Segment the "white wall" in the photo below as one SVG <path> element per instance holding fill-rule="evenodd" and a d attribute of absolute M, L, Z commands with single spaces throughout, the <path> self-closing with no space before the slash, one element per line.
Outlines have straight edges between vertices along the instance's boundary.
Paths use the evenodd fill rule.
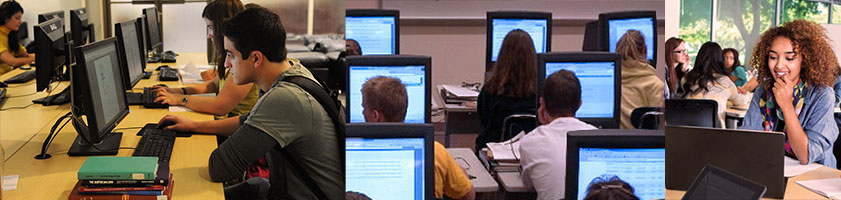
<path fill-rule="evenodd" d="M 680 8 L 680 0 L 667 0 L 665 3 L 665 20 L 665 36 L 666 39 L 673 37 L 679 37 Z"/>
<path fill-rule="evenodd" d="M 171 50 L 177 53 L 207 53 L 207 48 L 206 31 L 205 23 L 201 17 L 201 13 L 206 3 L 202 2 L 187 2 L 183 4 L 163 4 L 162 13 L 162 19 L 163 25 L 162 29 L 164 50 Z M 114 24 L 134 19 L 142 15 L 142 9 L 155 6 L 152 4 L 139 4 L 135 5 L 128 3 L 112 3 L 111 8 L 111 14 L 112 30 Z"/>
<path fill-rule="evenodd" d="M 70 25 L 66 21 L 69 20 L 69 10 L 74 9 L 80 8 L 84 7 L 84 0 L 18 0 L 18 1 L 24 9 L 23 20 L 27 22 L 29 27 L 27 27 L 30 34 L 30 38 L 34 39 L 32 26 L 37 25 L 38 21 L 37 14 L 61 10 L 65 11 L 65 27 Z M 69 30 L 69 27 L 67 27 L 64 29 Z"/>
<path fill-rule="evenodd" d="M 839 59 L 839 63 L 841 66 L 841 24 L 821 24 L 823 27 L 827 29 L 827 32 L 829 36 L 832 41 L 830 44 L 831 44 L 835 53 L 837 59 Z"/>

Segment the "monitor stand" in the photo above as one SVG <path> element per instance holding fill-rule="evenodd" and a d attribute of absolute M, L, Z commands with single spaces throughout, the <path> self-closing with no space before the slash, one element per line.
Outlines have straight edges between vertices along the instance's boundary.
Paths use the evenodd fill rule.
<path fill-rule="evenodd" d="M 70 148 L 68 152 L 68 156 L 80 156 L 103 155 L 116 155 L 119 150 L 119 146 L 121 142 L 122 134 L 121 132 L 112 132 L 114 133 L 105 134 L 100 142 L 92 144 L 86 143 L 84 139 L 81 138 L 81 135 L 77 135 L 77 136 Z"/>
<path fill-rule="evenodd" d="M 31 101 L 35 103 L 41 104 L 45 106 L 56 105 L 62 105 L 70 102 L 70 91 L 71 87 L 67 87 L 62 91 L 57 94 L 37 99 Z"/>

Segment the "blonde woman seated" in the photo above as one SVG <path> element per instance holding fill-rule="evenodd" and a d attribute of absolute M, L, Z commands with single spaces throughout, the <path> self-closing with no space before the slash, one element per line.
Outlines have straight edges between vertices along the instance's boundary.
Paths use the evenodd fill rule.
<path fill-rule="evenodd" d="M 723 127 L 724 123 L 725 113 L 728 101 L 732 102 L 735 106 L 741 106 L 745 103 L 747 96 L 740 94 L 736 86 L 730 78 L 728 71 L 724 66 L 724 60 L 721 47 L 716 42 L 708 42 L 702 45 L 696 58 L 695 67 L 683 78 L 677 92 L 677 97 L 685 99 L 708 99 L 715 100 L 718 105 L 718 126 Z"/>

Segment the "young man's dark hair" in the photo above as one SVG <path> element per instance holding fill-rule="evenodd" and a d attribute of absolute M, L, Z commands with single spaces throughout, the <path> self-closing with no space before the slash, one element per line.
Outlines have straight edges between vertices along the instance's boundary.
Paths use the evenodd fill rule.
<path fill-rule="evenodd" d="M 634 189 L 626 182 L 615 176 L 602 175 L 602 176 L 594 178 L 589 185 L 587 189 L 587 193 L 584 199 L 587 200 L 636 200 L 640 199 L 634 194 Z"/>
<path fill-rule="evenodd" d="M 543 96 L 547 112 L 554 117 L 565 116 L 574 116 L 576 111 L 578 110 L 581 104 L 581 89 L 580 82 L 573 72 L 566 70 L 560 70 L 547 77 L 544 83 Z"/>
<path fill-rule="evenodd" d="M 279 62 L 285 60 L 287 55 L 286 44 L 286 32 L 279 16 L 264 7 L 248 4 L 245 10 L 234 17 L 224 21 L 222 29 L 222 34 L 235 44 L 235 49 L 242 53 L 243 59 L 248 59 L 252 51 L 259 51 L 263 53 L 270 62 Z"/>

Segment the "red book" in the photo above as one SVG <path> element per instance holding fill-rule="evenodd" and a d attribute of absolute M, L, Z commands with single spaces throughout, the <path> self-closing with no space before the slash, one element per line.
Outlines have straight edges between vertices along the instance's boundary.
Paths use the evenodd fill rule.
<path fill-rule="evenodd" d="M 97 187 L 87 187 L 83 185 L 79 187 L 78 191 L 83 193 L 86 192 L 105 192 L 126 191 L 161 191 L 165 189 L 166 187 L 162 185 L 152 185 L 148 187 L 101 187 L 103 186 Z"/>
<path fill-rule="evenodd" d="M 77 181 L 77 183 L 73 189 L 68 197 L 68 200 L 159 200 L 158 196 L 148 195 L 129 195 L 107 194 L 80 194 L 81 185 L 81 181 Z M 172 174 L 170 174 L 170 178 L 169 182 L 163 192 L 167 199 L 172 199 L 172 192 L 174 185 L 174 181 L 172 178 Z"/>

